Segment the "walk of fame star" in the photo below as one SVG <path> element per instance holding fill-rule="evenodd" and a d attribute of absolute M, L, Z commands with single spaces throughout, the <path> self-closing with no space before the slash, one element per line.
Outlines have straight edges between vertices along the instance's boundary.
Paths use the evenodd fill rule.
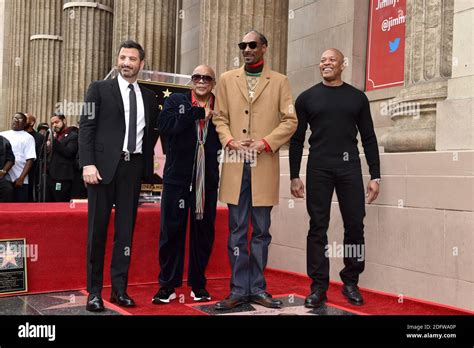
<path fill-rule="evenodd" d="M 59 295 L 55 296 L 50 296 L 50 299 L 51 298 L 57 299 L 65 301 L 63 303 L 44 308 L 42 309 L 45 310 L 61 309 L 68 308 L 81 307 L 85 307 L 87 302 L 87 296 L 79 295 L 66 295 L 64 296 Z"/>
<path fill-rule="evenodd" d="M 168 90 L 170 89 L 165 89 L 167 90 L 163 91 L 164 97 L 165 98 L 169 97 L 172 93 L 172 92 Z"/>
<path fill-rule="evenodd" d="M 18 266 L 17 261 L 17 257 L 20 256 L 20 252 L 16 251 L 13 251 L 10 247 L 10 243 L 7 242 L 6 248 L 4 252 L 0 255 L 0 259 L 2 259 L 2 264 L 0 265 L 0 269 L 6 268 L 7 265 L 11 264 L 15 266 Z"/>

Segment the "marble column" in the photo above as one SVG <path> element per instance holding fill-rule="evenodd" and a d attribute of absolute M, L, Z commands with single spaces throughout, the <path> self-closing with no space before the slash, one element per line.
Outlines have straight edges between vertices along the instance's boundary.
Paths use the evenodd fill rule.
<path fill-rule="evenodd" d="M 63 77 L 61 81 L 61 102 L 65 110 L 74 110 L 73 114 L 68 113 L 68 118 L 71 125 L 77 123 L 80 115 L 75 111 L 79 110 L 70 103 L 81 103 L 84 99 L 84 95 L 91 81 L 103 79 L 111 69 L 113 28 L 113 0 L 99 0 L 95 1 L 65 1 L 63 6 L 64 20 L 64 41 L 62 73 Z"/>
<path fill-rule="evenodd" d="M 8 52 L 9 42 L 9 36 L 4 34 L 9 30 L 10 9 L 11 5 L 11 1 L 0 0 L 0 38 L 3 38 L 0 41 L 0 131 L 7 129 L 7 118 L 6 118 L 8 94 L 7 84 L 9 68 Z"/>
<path fill-rule="evenodd" d="M 11 36 L 9 48 L 8 61 L 10 68 L 8 80 L 8 93 L 6 117 L 7 121 L 7 128 L 10 128 L 12 115 L 17 111 L 28 112 L 28 102 L 29 98 L 28 94 L 30 58 L 30 39 L 32 28 L 33 17 L 32 16 L 33 0 L 18 0 L 11 3 L 11 13 L 10 30 Z"/>
<path fill-rule="evenodd" d="M 29 102 L 28 111 L 37 117 L 37 124 L 41 122 L 49 122 L 50 117 L 55 110 L 55 105 L 59 100 L 60 67 L 62 43 L 63 39 L 61 35 L 62 15 L 62 3 L 56 0 L 36 0 L 32 9 L 32 35 L 30 38 L 30 53 L 31 53 L 29 73 Z"/>
<path fill-rule="evenodd" d="M 113 45 L 112 56 L 112 64 L 115 66 L 118 49 L 122 42 L 129 39 L 136 41 L 142 45 L 146 53 L 145 66 L 145 70 L 153 70 L 167 72 L 174 72 L 175 64 L 176 34 L 177 0 L 115 0 L 114 13 Z"/>
<path fill-rule="evenodd" d="M 436 117 L 437 104 L 445 99 L 447 95 L 447 80 L 451 77 L 452 65 L 453 6 L 455 0 L 407 0 L 406 25 L 405 72 L 404 87 L 392 101 L 391 112 L 391 118 L 394 123 L 394 129 L 381 138 L 381 143 L 387 152 L 422 151 L 435 151 Z"/>
<path fill-rule="evenodd" d="M 470 0 L 456 0 L 454 6 L 453 42 L 452 65 L 453 67 L 452 78 L 448 80 L 448 95 L 447 99 L 438 104 L 436 124 L 436 150 L 474 150 L 474 33 L 473 29 L 474 17 L 474 3 Z"/>
<path fill-rule="evenodd" d="M 200 63 L 205 63 L 214 67 L 218 76 L 227 70 L 237 68 L 243 64 L 241 53 L 237 46 L 245 33 L 252 29 L 258 30 L 266 36 L 269 44 L 265 59 L 266 63 L 273 69 L 282 73 L 286 73 L 288 34 L 289 0 L 262 1 L 258 0 L 201 0 L 201 32 Z"/>

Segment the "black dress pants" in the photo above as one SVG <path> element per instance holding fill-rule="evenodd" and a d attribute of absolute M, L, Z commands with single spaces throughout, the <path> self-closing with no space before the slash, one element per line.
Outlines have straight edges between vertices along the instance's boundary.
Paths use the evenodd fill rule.
<path fill-rule="evenodd" d="M 357 285 L 360 273 L 364 271 L 364 257 L 355 254 L 347 255 L 346 250 L 364 250 L 364 230 L 363 220 L 365 216 L 365 195 L 360 164 L 349 164 L 343 168 L 334 168 L 328 169 L 318 168 L 308 160 L 307 173 L 307 208 L 310 218 L 310 226 L 307 238 L 307 273 L 312 280 L 311 291 L 316 289 L 327 290 L 329 283 L 329 255 L 325 253 L 328 249 L 327 231 L 329 226 L 331 202 L 334 190 L 336 190 L 340 210 L 344 225 L 344 267 L 340 274 L 342 281 L 348 285 Z"/>
<path fill-rule="evenodd" d="M 89 293 L 100 294 L 102 289 L 103 281 L 104 260 L 109 220 L 112 207 L 115 203 L 115 230 L 111 268 L 111 276 L 112 290 L 122 293 L 126 291 L 128 280 L 128 273 L 131 254 L 133 233 L 135 224 L 143 170 L 143 157 L 139 155 L 132 155 L 128 161 L 122 158 L 119 162 L 114 178 L 109 184 L 88 185 L 88 232 L 87 255 L 87 289 Z"/>
<path fill-rule="evenodd" d="M 190 192 L 188 187 L 168 184 L 164 184 L 161 202 L 161 210 L 159 252 L 160 273 L 158 279 L 160 286 L 174 288 L 181 287 L 184 269 L 185 247 L 187 225 L 190 214 L 190 237 L 188 275 L 188 283 L 192 288 L 199 289 L 205 288 L 206 284 L 205 270 L 209 260 L 214 242 L 217 199 L 217 189 L 206 190 L 205 194 L 204 219 L 196 220 L 195 208 L 196 204 L 195 191 Z"/>

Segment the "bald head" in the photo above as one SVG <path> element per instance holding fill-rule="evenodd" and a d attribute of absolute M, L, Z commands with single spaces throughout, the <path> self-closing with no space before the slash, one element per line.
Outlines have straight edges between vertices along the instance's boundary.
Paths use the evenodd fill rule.
<path fill-rule="evenodd" d="M 198 65 L 194 70 L 192 76 L 192 88 L 196 97 L 201 100 L 208 100 L 216 83 L 215 80 L 215 72 L 210 66 L 206 65 Z"/>
<path fill-rule="evenodd" d="M 192 75 L 198 74 L 201 75 L 205 75 L 212 76 L 215 80 L 215 73 L 213 69 L 208 65 L 204 65 L 204 64 L 196 67 L 193 72 Z"/>
<path fill-rule="evenodd" d="M 336 86 L 342 84 L 342 72 L 345 68 L 344 63 L 344 57 L 343 53 L 339 50 L 335 48 L 331 48 L 324 51 L 321 57 L 319 66 L 321 75 L 323 79 L 323 83 L 327 85 Z"/>
<path fill-rule="evenodd" d="M 323 57 L 326 54 L 332 53 L 332 55 L 338 56 L 341 61 L 344 61 L 344 54 L 339 50 L 335 48 L 330 48 L 323 52 Z"/>

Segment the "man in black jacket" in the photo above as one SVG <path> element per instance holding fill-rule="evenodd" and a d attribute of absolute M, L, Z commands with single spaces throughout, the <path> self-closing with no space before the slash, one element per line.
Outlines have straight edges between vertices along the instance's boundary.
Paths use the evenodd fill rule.
<path fill-rule="evenodd" d="M 167 303 L 176 298 L 175 288 L 182 285 L 185 251 L 185 241 L 189 209 L 191 211 L 190 226 L 190 250 L 188 274 L 188 283 L 192 288 L 191 296 L 196 301 L 210 301 L 211 297 L 206 289 L 205 271 L 211 253 L 214 240 L 214 224 L 216 215 L 217 193 L 219 177 L 218 162 L 218 154 L 221 147 L 214 125 L 211 120 L 213 115 L 214 97 L 212 90 L 215 85 L 215 73 L 209 66 L 201 65 L 194 70 L 192 77 L 192 91 L 182 94 L 173 94 L 166 101 L 163 109 L 158 118 L 158 126 L 160 133 L 166 135 L 166 160 L 163 179 L 164 185 L 162 194 L 159 251 L 160 273 L 158 281 L 161 287 L 152 300 L 155 304 Z"/>
<path fill-rule="evenodd" d="M 0 202 L 13 202 L 13 187 L 11 183 L 4 177 L 13 166 L 15 162 L 15 158 L 10 142 L 4 137 L 0 135 Z"/>
<path fill-rule="evenodd" d="M 74 174 L 75 160 L 78 150 L 78 136 L 76 132 L 73 132 L 71 128 L 67 127 L 67 120 L 63 114 L 56 114 L 51 117 L 51 126 L 54 131 L 53 142 L 47 141 L 48 151 L 47 179 L 46 190 L 46 202 L 67 202 L 71 200 L 72 185 Z"/>
<path fill-rule="evenodd" d="M 35 131 L 34 126 L 36 122 L 36 117 L 32 114 L 27 112 L 27 123 L 25 129 L 26 132 L 33 136 L 35 140 L 36 159 L 33 164 L 33 166 L 29 173 L 29 179 L 28 194 L 30 202 L 39 202 L 38 187 L 38 183 L 41 177 L 39 166 L 40 159 L 42 155 L 41 151 L 45 140 L 45 136 L 39 132 Z"/>
<path fill-rule="evenodd" d="M 86 309 L 90 311 L 100 311 L 104 309 L 102 294 L 104 258 L 108 223 L 112 207 L 115 203 L 115 234 L 111 268 L 112 295 L 110 301 L 124 307 L 135 306 L 134 301 L 126 293 L 131 252 L 131 248 L 142 178 L 153 175 L 153 154 L 156 119 L 158 108 L 155 93 L 137 84 L 137 75 L 144 66 L 145 52 L 139 44 L 133 41 L 126 41 L 121 44 L 118 54 L 117 65 L 120 74 L 116 79 L 92 82 L 87 92 L 80 124 L 79 140 L 80 164 L 83 169 L 83 179 L 88 188 L 88 234 L 87 257 L 87 289 L 89 293 Z"/>

